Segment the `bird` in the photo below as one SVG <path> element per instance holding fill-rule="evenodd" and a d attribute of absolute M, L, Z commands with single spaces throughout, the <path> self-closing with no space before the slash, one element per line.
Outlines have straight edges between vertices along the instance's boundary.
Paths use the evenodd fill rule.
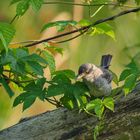
<path fill-rule="evenodd" d="M 113 77 L 111 71 L 109 69 L 110 64 L 112 59 L 112 55 L 108 54 L 107 55 L 103 55 L 101 59 L 101 63 L 100 66 L 96 66 L 96 65 L 91 63 L 87 63 L 83 64 L 79 67 L 78 72 L 77 80 L 83 79 L 83 81 L 87 86 L 89 90 L 90 95 L 95 97 L 99 97 L 108 96 L 111 94 L 112 88 L 111 83 L 113 79 Z"/>

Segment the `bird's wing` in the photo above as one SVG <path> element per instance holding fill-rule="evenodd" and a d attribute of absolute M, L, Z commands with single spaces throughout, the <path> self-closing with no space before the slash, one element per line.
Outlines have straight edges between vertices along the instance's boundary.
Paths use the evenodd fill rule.
<path fill-rule="evenodd" d="M 112 73 L 108 70 L 106 69 L 102 69 L 103 72 L 102 77 L 106 79 L 108 82 L 108 84 L 109 82 L 110 84 L 113 79 Z"/>

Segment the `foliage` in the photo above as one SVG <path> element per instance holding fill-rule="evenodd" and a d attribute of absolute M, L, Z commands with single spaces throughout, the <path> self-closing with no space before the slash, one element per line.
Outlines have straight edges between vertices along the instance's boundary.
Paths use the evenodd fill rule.
<path fill-rule="evenodd" d="M 115 103 L 115 95 L 117 94 L 118 90 L 123 89 L 125 96 L 132 91 L 136 84 L 139 79 L 140 73 L 140 66 L 139 61 L 140 53 L 134 56 L 129 64 L 125 66 L 125 68 L 120 75 L 119 80 L 117 75 L 113 71 L 113 81 L 118 87 L 113 90 L 113 94 L 107 97 L 101 98 L 94 97 L 94 99 L 90 96 L 89 89 L 84 83 L 80 81 L 76 81 L 76 75 L 74 71 L 68 69 L 64 70 L 56 70 L 54 54 L 57 53 L 63 54 L 63 49 L 52 44 L 48 41 L 40 41 L 40 43 L 44 43 L 44 48 L 40 49 L 37 49 L 34 53 L 30 53 L 28 46 L 19 46 L 19 48 L 10 48 L 10 43 L 15 35 L 16 31 L 12 24 L 3 22 L 0 22 L 0 84 L 4 87 L 10 98 L 12 98 L 15 94 L 11 86 L 13 84 L 17 85 L 20 91 L 20 95 L 15 98 L 13 105 L 14 107 L 20 104 L 23 104 L 23 111 L 27 109 L 35 102 L 36 98 L 40 99 L 42 101 L 47 101 L 57 106 L 63 106 L 71 110 L 72 109 L 77 108 L 81 110 L 85 110 L 87 113 L 96 115 L 100 119 L 98 120 L 103 120 L 106 110 L 115 111 L 114 107 Z M 106 23 L 101 23 L 102 20 L 100 20 L 100 24 L 92 24 L 91 20 L 87 19 L 82 19 L 79 21 L 75 21 L 71 20 L 69 21 L 65 20 L 46 23 L 41 30 L 41 32 L 48 29 L 48 28 L 55 27 L 57 28 L 59 32 L 64 31 L 67 27 L 71 27 L 82 33 L 82 29 L 87 29 L 86 34 L 93 36 L 97 34 L 103 34 L 109 36 L 115 40 L 115 32 L 110 24 Z M 44 0 L 12 0 L 11 5 L 16 5 L 16 19 L 24 15 L 31 6 L 36 13 L 41 8 L 44 3 Z M 93 4 L 100 4 L 102 6 L 113 1 L 109 0 L 95 0 Z M 95 127 L 94 134 L 94 140 L 98 136 L 101 128 L 101 121 L 100 124 Z M 44 69 L 49 68 L 51 77 L 49 80 L 44 75 Z M 117 4 L 122 5 L 128 2 L 128 0 L 117 0 Z M 85 3 L 89 4 L 89 5 L 93 3 L 92 0 L 85 0 Z M 60 101 L 57 101 L 54 97 L 60 95 Z M 140 0 L 135 0 L 136 5 L 140 3 Z M 119 87 L 119 82 L 123 82 L 123 85 Z M 107 20 L 114 20 L 111 18 Z"/>

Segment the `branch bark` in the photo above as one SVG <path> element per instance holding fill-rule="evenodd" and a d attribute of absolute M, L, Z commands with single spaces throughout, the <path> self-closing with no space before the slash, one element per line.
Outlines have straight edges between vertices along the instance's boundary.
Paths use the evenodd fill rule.
<path fill-rule="evenodd" d="M 29 118 L 27 118 L 23 120 L 17 124 L 0 132 L 0 140 L 55 140 L 92 140 L 93 138 L 93 130 L 95 126 L 98 121 L 96 117 L 90 116 L 83 112 L 84 113 L 78 113 L 78 110 L 76 110 L 70 111 L 64 108 L 60 108 L 53 111 L 47 112 L 40 115 Z M 125 97 L 122 97 L 116 104 L 115 112 L 108 112 L 107 114 L 105 126 L 102 132 L 98 138 L 100 140 L 125 140 L 123 139 L 130 140 L 138 140 L 140 137 L 140 96 L 139 92 L 140 90 L 136 88 L 134 92 Z"/>

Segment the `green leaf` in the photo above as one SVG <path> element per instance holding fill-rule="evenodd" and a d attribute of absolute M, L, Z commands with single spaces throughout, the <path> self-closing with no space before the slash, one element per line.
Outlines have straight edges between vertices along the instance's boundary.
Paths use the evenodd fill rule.
<path fill-rule="evenodd" d="M 124 80 L 132 73 L 131 69 L 127 69 L 123 70 L 120 76 L 119 81 L 123 81 Z"/>
<path fill-rule="evenodd" d="M 60 100 L 63 105 L 67 108 L 71 110 L 75 107 L 74 106 L 73 100 L 65 96 L 63 96 Z"/>
<path fill-rule="evenodd" d="M 32 6 L 35 11 L 38 11 L 41 7 L 44 1 L 45 0 L 32 0 L 30 1 Z"/>
<path fill-rule="evenodd" d="M 35 92 L 39 92 L 43 91 L 45 82 L 46 82 L 46 78 L 42 77 L 44 78 L 37 79 L 36 81 L 31 82 L 23 88 L 25 89 L 23 90 L 30 92 L 28 91 L 33 91 L 35 94 Z"/>
<path fill-rule="evenodd" d="M 13 38 L 15 34 L 15 30 L 12 25 L 7 23 L 1 22 L 0 23 L 0 51 L 4 50 L 3 49 L 3 46 L 5 50 L 8 51 L 8 46 L 11 41 Z"/>
<path fill-rule="evenodd" d="M 14 107 L 22 103 L 23 103 L 27 96 L 28 97 L 29 96 L 28 92 L 25 92 L 16 97 L 14 101 L 13 106 Z"/>
<path fill-rule="evenodd" d="M 32 54 L 22 58 L 23 61 L 36 61 L 40 63 L 47 64 L 48 64 L 46 60 L 40 56 L 34 53 Z"/>
<path fill-rule="evenodd" d="M 95 109 L 95 106 L 98 106 L 102 104 L 102 100 L 98 98 L 97 99 L 90 101 L 86 106 L 86 110 L 90 111 L 91 110 Z"/>
<path fill-rule="evenodd" d="M 51 27 L 55 27 L 56 26 L 58 30 L 58 31 L 62 31 L 69 25 L 74 26 L 78 23 L 75 21 L 71 21 L 65 20 L 67 21 L 58 21 L 52 22 L 45 24 L 41 30 L 41 32 Z"/>
<path fill-rule="evenodd" d="M 110 72 L 112 73 L 113 79 L 113 81 L 118 87 L 119 83 L 118 76 L 112 71 L 110 69 Z"/>
<path fill-rule="evenodd" d="M 114 111 L 114 99 L 110 97 L 106 98 L 103 100 L 103 102 L 104 106 L 112 111 Z"/>
<path fill-rule="evenodd" d="M 24 102 L 23 105 L 23 111 L 30 107 L 35 101 L 36 100 L 36 96 L 30 95 L 32 96 L 28 96 Z M 27 92 L 27 94 L 28 94 L 28 93 Z"/>
<path fill-rule="evenodd" d="M 84 106 L 82 99 L 79 93 L 75 92 L 74 91 L 74 96 L 77 103 L 77 105 L 80 109 L 83 105 Z"/>
<path fill-rule="evenodd" d="M 27 10 L 28 10 L 30 5 L 29 4 L 30 0 L 23 0 L 25 1 L 20 1 L 22 2 L 18 3 L 16 11 L 17 16 L 20 17 L 18 16 L 23 16 Z"/>
<path fill-rule="evenodd" d="M 68 77 L 68 78 L 75 79 L 76 78 L 75 73 L 75 72 L 71 70 L 59 70 L 61 71 L 56 71 L 52 74 L 55 75 L 64 75 Z"/>
<path fill-rule="evenodd" d="M 0 78 L 0 84 L 1 82 L 3 86 L 7 92 L 10 98 L 14 95 L 14 92 L 13 92 L 8 84 L 4 78 Z"/>
<path fill-rule="evenodd" d="M 42 90 L 46 81 L 46 78 L 42 77 L 44 78 L 37 79 L 35 82 L 37 87 L 40 87 Z"/>
<path fill-rule="evenodd" d="M 14 107 L 18 105 L 19 104 L 23 103 L 23 111 L 31 106 L 34 102 L 37 97 L 41 100 L 44 101 L 46 93 L 46 88 L 44 88 L 44 83 L 45 85 L 46 80 L 45 78 L 41 78 L 36 80 L 32 82 L 31 82 L 22 89 L 26 92 L 21 93 L 20 95 L 15 98 L 13 105 Z"/>
<path fill-rule="evenodd" d="M 140 70 L 139 65 L 136 64 L 137 60 L 132 59 L 132 61 L 127 65 L 125 66 L 130 69 L 132 69 L 130 70 L 134 73 L 136 73 Z"/>
<path fill-rule="evenodd" d="M 47 51 L 43 51 L 42 53 L 47 61 L 48 63 L 51 74 L 55 71 L 56 67 L 55 65 L 55 61 L 53 55 Z"/>
<path fill-rule="evenodd" d="M 99 24 L 94 27 L 94 31 L 93 34 L 105 34 L 109 36 L 115 40 L 115 34 L 112 27 L 108 24 L 106 23 L 103 23 Z M 91 35 L 92 35 L 92 34 L 91 33 Z"/>
<path fill-rule="evenodd" d="M 37 62 L 33 61 L 29 61 L 27 62 L 29 66 L 35 74 L 43 76 L 44 72 L 43 71 L 43 67 Z"/>
<path fill-rule="evenodd" d="M 83 27 L 83 26 L 87 26 L 91 24 L 91 21 L 90 21 L 86 19 L 83 19 L 79 21 L 78 24 Z"/>
<path fill-rule="evenodd" d="M 86 96 L 84 95 L 89 96 L 88 91 L 89 93 L 89 90 L 87 86 L 84 84 L 86 83 L 80 82 L 79 81 L 73 84 L 73 94 L 75 95 L 77 92 L 79 95 L 83 95 Z"/>
<path fill-rule="evenodd" d="M 68 83 L 66 84 L 71 84 L 71 80 L 66 76 L 62 74 L 57 74 L 59 75 L 54 76 L 52 80 L 53 83 L 62 84 Z"/>
<path fill-rule="evenodd" d="M 137 77 L 137 75 L 132 74 L 128 76 L 125 80 L 124 86 L 123 90 L 124 90 L 126 96 L 132 89 L 133 89 L 136 83 Z"/>
<path fill-rule="evenodd" d="M 102 116 L 104 111 L 104 106 L 102 105 L 96 105 L 95 108 L 95 112 L 96 114 L 99 118 L 100 120 Z"/>
<path fill-rule="evenodd" d="M 89 102 L 86 106 L 86 110 L 91 111 L 89 110 L 94 110 L 94 111 L 97 116 L 98 118 L 99 116 L 99 120 L 102 116 L 104 111 L 104 108 L 103 103 L 101 99 L 97 98 L 98 99 L 95 99 Z"/>
<path fill-rule="evenodd" d="M 51 97 L 59 95 L 64 94 L 66 90 L 65 88 L 67 88 L 63 85 L 52 85 L 48 87 L 48 91 L 47 92 L 46 97 Z"/>

